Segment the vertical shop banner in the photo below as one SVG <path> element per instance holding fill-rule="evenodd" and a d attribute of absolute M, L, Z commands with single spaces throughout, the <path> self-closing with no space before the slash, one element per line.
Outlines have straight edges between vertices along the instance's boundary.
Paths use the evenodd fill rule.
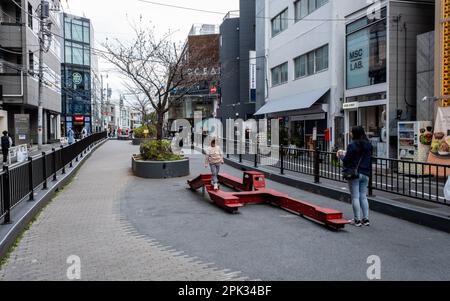
<path fill-rule="evenodd" d="M 440 107 L 437 112 L 437 114 L 432 143 L 430 152 L 428 162 L 432 164 L 448 165 L 450 166 L 450 107 Z M 444 177 L 445 173 L 444 168 L 432 168 L 431 173 L 433 175 L 441 177 Z M 446 171 L 447 176 L 450 175 L 450 167 Z"/>
<path fill-rule="evenodd" d="M 249 87 L 250 91 L 249 92 L 249 96 L 250 102 L 256 102 L 256 80 L 257 66 L 256 55 L 256 51 L 250 51 L 249 54 L 249 69 L 250 67 L 249 74 L 250 78 L 249 79 Z"/>
<path fill-rule="evenodd" d="M 29 144 L 31 143 L 30 120 L 30 115 L 28 114 L 15 114 L 14 116 L 15 138 L 15 144 L 18 145 L 25 144 Z"/>

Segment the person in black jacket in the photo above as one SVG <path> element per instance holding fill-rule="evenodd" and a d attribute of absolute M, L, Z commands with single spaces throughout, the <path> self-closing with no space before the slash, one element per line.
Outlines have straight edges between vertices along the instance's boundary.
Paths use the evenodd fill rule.
<path fill-rule="evenodd" d="M 368 226 L 370 225 L 369 218 L 369 206 L 367 197 L 368 191 L 368 187 L 371 171 L 372 146 L 366 135 L 364 130 L 361 126 L 353 127 L 351 132 L 352 138 L 352 142 L 348 146 L 346 152 L 339 150 L 337 156 L 343 160 L 343 171 L 357 170 L 359 177 L 348 181 L 351 195 L 354 214 L 354 225 L 360 227 L 363 225 Z"/>
<path fill-rule="evenodd" d="M 10 139 L 7 131 L 3 131 L 3 135 L 1 138 L 1 144 L 3 156 L 3 163 L 5 163 L 7 162 L 9 149 L 11 147 L 10 143 Z"/>

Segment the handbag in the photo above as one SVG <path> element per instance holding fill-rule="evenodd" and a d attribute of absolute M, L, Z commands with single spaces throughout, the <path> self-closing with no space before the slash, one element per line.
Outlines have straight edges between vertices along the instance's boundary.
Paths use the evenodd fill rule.
<path fill-rule="evenodd" d="M 363 157 L 363 154 L 361 154 L 361 157 L 359 161 L 357 166 L 356 167 L 346 171 L 343 171 L 343 178 L 348 181 L 352 180 L 357 179 L 359 178 L 359 174 L 358 170 Z"/>

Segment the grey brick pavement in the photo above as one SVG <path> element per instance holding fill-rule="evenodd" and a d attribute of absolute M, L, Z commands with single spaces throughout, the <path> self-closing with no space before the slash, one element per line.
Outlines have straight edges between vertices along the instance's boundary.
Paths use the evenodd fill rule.
<path fill-rule="evenodd" d="M 174 250 L 169 246 L 165 246 L 146 236 L 138 234 L 130 224 L 120 216 L 120 204 L 123 191 L 133 177 L 130 173 L 129 149 L 118 146 L 120 142 L 110 141 L 96 151 L 89 160 L 80 170 L 73 182 L 64 189 L 42 212 L 36 221 L 24 235 L 22 240 L 0 272 L 0 280 L 67 280 L 66 272 L 69 266 L 66 262 L 67 258 L 73 254 L 81 258 L 81 280 L 235 280 L 246 280 L 239 271 L 233 272 L 216 267 L 210 263 L 205 263 L 183 254 L 182 250 Z"/>

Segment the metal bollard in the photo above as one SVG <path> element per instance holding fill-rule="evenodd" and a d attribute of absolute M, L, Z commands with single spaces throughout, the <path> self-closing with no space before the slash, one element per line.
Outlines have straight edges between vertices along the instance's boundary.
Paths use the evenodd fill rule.
<path fill-rule="evenodd" d="M 52 152 L 53 152 L 52 154 L 53 162 L 52 166 L 53 164 L 53 181 L 57 181 L 57 175 L 56 158 L 56 151 L 53 147 Z"/>
<path fill-rule="evenodd" d="M 47 157 L 45 152 L 42 153 L 43 159 L 43 177 L 44 181 L 43 186 L 43 190 L 44 190 L 48 189 L 47 180 L 47 166 L 46 161 L 47 163 Z"/>
<path fill-rule="evenodd" d="M 3 179 L 3 189 L 4 209 L 5 209 L 4 224 L 11 224 L 11 220 L 10 213 L 11 209 L 10 190 L 10 184 L 9 167 L 4 165 L 3 169 L 5 173 L 4 172 Z"/>
<path fill-rule="evenodd" d="M 34 201 L 34 191 L 33 174 L 33 158 L 31 157 L 28 158 L 28 162 L 29 182 L 29 188 L 30 190 L 29 201 Z"/>
<path fill-rule="evenodd" d="M 64 148 L 61 144 L 60 158 L 62 165 L 62 173 L 63 175 L 66 174 L 66 165 L 64 161 L 63 163 L 63 150 Z"/>
<path fill-rule="evenodd" d="M 314 182 L 318 184 L 319 182 L 320 184 L 320 154 L 319 149 L 317 146 L 314 153 Z"/>

